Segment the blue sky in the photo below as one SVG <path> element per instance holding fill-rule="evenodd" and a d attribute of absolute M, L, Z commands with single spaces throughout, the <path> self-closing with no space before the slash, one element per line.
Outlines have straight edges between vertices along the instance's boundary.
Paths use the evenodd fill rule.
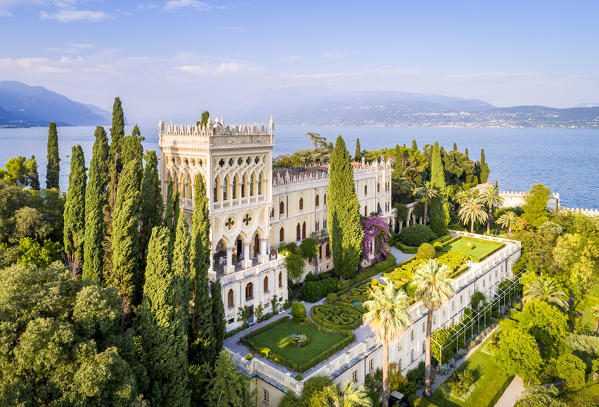
<path fill-rule="evenodd" d="M 342 1 L 234 1 L 171 0 L 162 2 L 70 0 L 0 0 L 0 79 L 12 79 L 49 88 L 77 100 L 109 108 L 115 95 L 123 98 L 129 116 L 136 120 L 181 119 L 207 107 L 233 117 L 237 109 L 286 89 L 394 90 L 482 99 L 499 106 L 530 104 L 540 104 L 561 107 L 599 101 L 599 55 L 597 51 L 599 2 L 507 1 L 496 2 L 402 1 L 374 2 Z"/>

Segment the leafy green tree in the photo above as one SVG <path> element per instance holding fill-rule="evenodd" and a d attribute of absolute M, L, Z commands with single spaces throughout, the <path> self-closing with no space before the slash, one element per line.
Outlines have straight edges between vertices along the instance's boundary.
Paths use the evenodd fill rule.
<path fill-rule="evenodd" d="M 491 221 L 493 217 L 492 213 L 495 206 L 501 206 L 504 201 L 503 197 L 499 193 L 498 187 L 492 186 L 486 186 L 480 193 L 478 198 L 480 203 L 487 207 L 488 214 L 487 215 L 487 234 L 490 234 L 490 227 Z"/>
<path fill-rule="evenodd" d="M 454 290 L 451 285 L 452 279 L 450 278 L 451 270 L 447 265 L 440 265 L 432 259 L 418 267 L 413 275 L 411 283 L 416 288 L 415 297 L 423 302 L 428 311 L 425 346 L 425 389 L 424 393 L 426 397 L 432 396 L 431 381 L 431 336 L 433 321 L 433 312 L 438 309 L 454 294 Z"/>
<path fill-rule="evenodd" d="M 531 334 L 539 342 L 541 355 L 546 359 L 557 356 L 560 347 L 563 343 L 568 331 L 568 327 L 567 318 L 558 308 L 540 300 L 536 300 L 525 304 L 519 318 L 519 328 Z"/>
<path fill-rule="evenodd" d="M 515 407 L 567 407 L 566 403 L 565 403 L 558 398 L 559 392 L 557 388 L 553 385 L 548 386 L 540 385 L 535 386 L 531 386 L 525 389 L 524 394 L 516 401 Z"/>
<path fill-rule="evenodd" d="M 568 303 L 568 295 L 563 290 L 561 286 L 551 278 L 538 277 L 530 282 L 530 284 L 525 288 L 522 300 L 525 303 L 535 300 L 545 301 L 549 304 L 555 305 L 563 309 L 567 309 Z"/>
<path fill-rule="evenodd" d="M 327 194 L 327 214 L 330 222 L 329 235 L 332 245 L 332 250 L 335 274 L 345 278 L 351 278 L 356 272 L 363 248 L 363 232 L 360 222 L 359 205 L 355 190 L 353 169 L 343 138 L 339 136 L 336 142 L 331 161 L 331 166 L 329 172 L 329 182 Z"/>
<path fill-rule="evenodd" d="M 572 354 L 562 354 L 557 360 L 556 367 L 557 373 L 560 378 L 564 380 L 566 387 L 573 390 L 579 389 L 585 385 L 585 372 L 586 366 L 583 360 Z"/>
<path fill-rule="evenodd" d="M 15 223 L 16 224 L 14 236 L 17 240 L 28 237 L 41 241 L 47 238 L 50 233 L 50 226 L 45 220 L 41 211 L 35 208 L 25 206 L 17 210 L 14 215 Z"/>
<path fill-rule="evenodd" d="M 187 343 L 186 326 L 187 316 L 178 309 L 180 300 L 177 296 L 180 292 L 179 282 L 171 268 L 170 233 L 166 228 L 157 227 L 153 231 L 150 239 L 142 302 L 137 317 L 136 330 L 139 335 L 143 355 L 142 362 L 147 370 L 150 383 L 148 396 L 153 405 L 169 405 L 186 406 L 190 404 L 190 394 L 188 388 L 188 378 Z"/>
<path fill-rule="evenodd" d="M 194 210 L 192 220 L 191 265 L 192 292 L 191 301 L 190 352 L 190 363 L 199 365 L 203 363 L 213 364 L 216 356 L 214 349 L 214 332 L 212 324 L 212 304 L 210 296 L 210 290 L 208 273 L 210 265 L 211 246 L 210 237 L 210 224 L 207 193 L 202 175 L 198 174 L 195 180 Z"/>
<path fill-rule="evenodd" d="M 474 224 L 477 222 L 481 223 L 489 221 L 487 212 L 485 211 L 484 207 L 477 198 L 470 198 L 462 204 L 461 203 L 458 215 L 461 221 L 466 225 L 470 222 L 470 232 L 474 234 Z"/>
<path fill-rule="evenodd" d="M 289 278 L 296 282 L 301 278 L 304 272 L 304 268 L 305 262 L 304 258 L 298 253 L 291 253 L 285 256 L 285 263 L 288 273 Z"/>
<path fill-rule="evenodd" d="M 497 224 L 502 227 L 507 229 L 507 233 L 508 237 L 511 237 L 512 233 L 512 229 L 519 221 L 519 217 L 512 211 L 508 211 L 503 214 L 497 219 Z"/>
<path fill-rule="evenodd" d="M 447 231 L 447 226 L 449 222 L 448 215 L 445 210 L 442 198 L 438 196 L 431 199 L 429 208 L 431 229 L 438 235 L 444 235 Z M 443 164 L 442 162 L 438 144 L 436 141 L 431 154 L 431 186 L 439 191 L 443 190 L 446 185 Z"/>
<path fill-rule="evenodd" d="M 95 131 L 95 140 L 88 174 L 89 177 L 85 195 L 85 225 L 84 248 L 84 260 L 83 264 L 82 277 L 99 283 L 103 279 L 104 257 L 103 243 L 105 230 L 103 211 L 106 202 L 106 193 L 108 182 L 109 149 L 107 135 L 103 128 L 98 126 Z"/>
<path fill-rule="evenodd" d="M 34 265 L 40 268 L 46 268 L 60 257 L 61 246 L 59 243 L 55 243 L 49 240 L 45 240 L 42 245 L 37 241 L 28 237 L 20 238 L 18 252 L 19 254 L 17 263 L 25 265 Z"/>
<path fill-rule="evenodd" d="M 356 140 L 355 150 L 354 161 L 359 162 L 357 161 L 361 161 L 362 157 L 362 152 L 359 139 L 358 137 Z"/>
<path fill-rule="evenodd" d="M 58 146 L 58 137 L 56 123 L 50 123 L 47 145 L 47 161 L 46 184 L 46 189 L 53 189 L 51 188 L 59 189 L 60 164 L 60 160 Z"/>
<path fill-rule="evenodd" d="M 525 204 L 521 207 L 524 211 L 522 218 L 532 226 L 537 227 L 548 221 L 547 203 L 550 197 L 551 191 L 541 184 L 535 184 L 527 195 L 525 200 Z"/>
<path fill-rule="evenodd" d="M 114 210 L 112 237 L 112 268 L 107 279 L 108 284 L 118 288 L 122 301 L 123 316 L 122 325 L 126 326 L 131 313 L 134 300 L 137 272 L 139 265 L 139 238 L 138 234 L 139 222 L 139 206 L 140 194 L 139 187 L 141 180 L 141 162 L 136 159 L 128 163 L 125 167 L 118 186 L 117 198 Z"/>
<path fill-rule="evenodd" d="M 589 282 L 594 275 L 597 276 L 599 269 L 599 248 L 591 236 L 587 236 L 577 233 L 575 234 L 565 234 L 557 238 L 556 244 L 553 250 L 553 259 L 560 269 L 564 276 L 569 276 L 569 283 L 571 287 L 578 287 L 584 292 L 588 291 Z"/>
<path fill-rule="evenodd" d="M 305 238 L 300 244 L 301 253 L 303 258 L 308 259 L 313 258 L 317 255 L 318 251 L 318 244 L 316 240 L 312 238 Z"/>
<path fill-rule="evenodd" d="M 27 161 L 25 157 L 21 156 L 17 156 L 9 159 L 5 165 L 5 169 L 0 169 L 0 174 L 3 179 L 10 180 L 14 182 L 20 186 L 28 186 L 27 180 L 28 172 Z"/>
<path fill-rule="evenodd" d="M 216 360 L 213 373 L 206 396 L 207 405 L 213 406 L 232 407 L 246 407 L 255 406 L 255 397 L 253 397 L 249 389 L 249 378 L 236 370 L 228 351 L 223 350 L 219 354 Z"/>
<path fill-rule="evenodd" d="M 158 168 L 157 157 L 155 151 L 146 151 L 144 158 L 146 163 L 144 168 L 141 189 L 141 195 L 142 197 L 140 205 L 140 229 L 139 233 L 140 237 L 141 269 L 145 269 L 145 259 L 147 255 L 147 248 L 152 229 L 160 224 L 162 220 L 162 215 L 163 205 Z"/>
<path fill-rule="evenodd" d="M 201 117 L 200 126 L 203 127 L 207 125 L 210 119 L 210 115 L 208 111 L 203 111 L 201 115 Z"/>
<path fill-rule="evenodd" d="M 517 375 L 521 377 L 526 381 L 534 382 L 538 380 L 538 375 L 541 369 L 543 363 L 535 337 L 520 329 L 516 328 L 501 330 L 499 348 L 495 354 L 496 361 L 500 370 L 509 375 Z"/>
<path fill-rule="evenodd" d="M 439 191 L 434 187 L 433 187 L 431 182 L 426 182 L 423 186 L 414 189 L 413 194 L 423 199 L 424 199 L 424 219 L 427 223 L 429 218 L 428 215 L 428 211 L 429 201 L 434 198 L 438 197 Z"/>
<path fill-rule="evenodd" d="M 311 401 L 311 406 L 334 407 L 372 407 L 372 403 L 363 385 L 362 386 L 354 388 L 353 383 L 348 382 L 342 390 L 336 385 L 330 385 L 324 388 L 312 396 Z"/>
<path fill-rule="evenodd" d="M 363 317 L 364 323 L 370 326 L 372 330 L 383 347 L 383 367 L 382 371 L 383 407 L 388 407 L 389 389 L 389 359 L 388 350 L 389 344 L 402 335 L 405 330 L 411 323 L 411 317 L 407 310 L 409 306 L 409 298 L 404 290 L 396 290 L 392 281 L 388 280 L 384 288 L 377 286 L 369 293 L 368 300 L 363 303 L 363 307 L 367 310 Z"/>
<path fill-rule="evenodd" d="M 37 164 L 36 159 L 33 154 L 27 162 L 28 175 L 27 176 L 27 183 L 31 188 L 32 190 L 39 191 L 40 189 L 40 184 Z"/>
<path fill-rule="evenodd" d="M 224 341 L 226 334 L 226 325 L 224 307 L 221 292 L 221 285 L 219 280 L 211 284 L 212 315 L 212 324 L 214 336 L 214 348 L 216 352 L 220 352 L 223 348 Z"/>
<path fill-rule="evenodd" d="M 0 378 L 0 406 L 41 405 L 132 406 L 136 401 L 144 403 L 138 393 L 138 384 L 135 373 L 138 367 L 135 360 L 129 358 L 134 345 L 132 337 L 119 329 L 120 308 L 118 294 L 114 288 L 105 288 L 79 280 L 72 280 L 61 264 L 56 263 L 45 269 L 41 269 L 31 266 L 16 265 L 0 271 L 0 324 L 3 328 L 0 332 L 2 374 Z"/>
<path fill-rule="evenodd" d="M 65 203 L 64 216 L 64 247 L 68 265 L 73 277 L 76 278 L 79 274 L 83 261 L 83 249 L 85 237 L 85 210 L 86 174 L 85 161 L 82 148 L 79 144 L 72 148 L 71 163 L 71 168 L 69 176 L 69 185 Z"/>

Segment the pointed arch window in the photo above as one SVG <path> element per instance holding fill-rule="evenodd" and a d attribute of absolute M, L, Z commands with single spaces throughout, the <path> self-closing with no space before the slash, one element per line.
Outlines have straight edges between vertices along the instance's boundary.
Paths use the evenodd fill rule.
<path fill-rule="evenodd" d="M 318 208 L 319 204 L 319 195 L 317 194 L 315 198 L 315 207 Z"/>
<path fill-rule="evenodd" d="M 364 188 L 364 194 L 366 197 L 368 193 L 367 190 L 367 185 L 365 185 Z"/>
<path fill-rule="evenodd" d="M 263 281 L 263 288 L 264 292 L 268 292 L 269 290 L 269 283 L 268 276 L 265 276 L 264 280 Z"/>
<path fill-rule="evenodd" d="M 282 272 L 279 272 L 278 278 L 279 286 L 280 288 L 284 286 L 283 285 Z"/>
<path fill-rule="evenodd" d="M 298 223 L 296 227 L 296 241 L 300 241 L 301 239 L 301 227 L 299 223 Z"/>
<path fill-rule="evenodd" d="M 299 204 L 299 210 L 303 210 L 303 197 L 300 197 Z"/>
<path fill-rule="evenodd" d="M 232 289 L 229 289 L 227 296 L 227 304 L 228 308 L 233 308 L 234 306 L 234 294 Z"/>
<path fill-rule="evenodd" d="M 285 238 L 284 228 L 282 227 L 281 226 L 279 236 L 279 240 L 280 242 L 284 242 Z"/>
<path fill-rule="evenodd" d="M 284 202 L 281 201 L 279 205 L 279 211 L 280 215 L 284 215 L 285 211 L 285 207 Z"/>

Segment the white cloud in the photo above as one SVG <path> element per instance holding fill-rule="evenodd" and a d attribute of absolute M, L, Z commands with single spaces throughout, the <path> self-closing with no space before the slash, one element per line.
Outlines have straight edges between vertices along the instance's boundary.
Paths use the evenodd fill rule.
<path fill-rule="evenodd" d="M 168 0 L 165 5 L 165 10 L 174 10 L 182 8 L 188 8 L 186 7 L 192 8 L 198 11 L 208 11 L 214 9 L 223 9 L 227 7 L 221 6 L 217 6 L 203 1 L 195 0 Z"/>
<path fill-rule="evenodd" d="M 323 58 L 339 58 L 344 57 L 347 55 L 343 53 L 333 52 L 328 52 L 320 56 Z"/>
<path fill-rule="evenodd" d="M 94 46 L 94 44 L 88 43 L 70 43 L 66 44 L 68 47 L 86 49 L 95 47 Z"/>
<path fill-rule="evenodd" d="M 295 74 L 290 76 L 297 79 L 326 79 L 344 77 L 352 77 L 366 75 L 372 76 L 373 75 L 381 76 L 388 75 L 394 76 L 399 75 L 411 75 L 418 74 L 422 71 L 415 69 L 391 68 L 376 68 L 378 69 L 373 69 L 358 71 L 348 71 L 344 72 L 340 71 L 336 72 L 307 73 Z"/>
<path fill-rule="evenodd" d="M 42 11 L 40 17 L 41 20 L 54 20 L 65 23 L 79 21 L 90 21 L 94 22 L 101 21 L 107 18 L 109 16 L 107 14 L 101 11 L 79 10 L 61 10 L 54 14 L 49 14 Z"/>
<path fill-rule="evenodd" d="M 300 61 L 304 59 L 302 56 L 293 55 L 293 56 L 286 57 L 284 60 L 286 62 L 291 62 Z"/>
<path fill-rule="evenodd" d="M 326 73 L 308 73 L 291 75 L 295 78 L 300 79 L 324 79 L 341 77 L 346 76 L 353 76 L 359 74 L 354 72 L 330 72 Z"/>
<path fill-rule="evenodd" d="M 464 80 L 489 79 L 497 78 L 500 79 L 506 78 L 527 77 L 541 76 L 541 73 L 529 72 L 505 72 L 497 71 L 495 72 L 485 72 L 475 73 L 459 74 L 447 75 L 447 78 L 452 79 Z"/>
<path fill-rule="evenodd" d="M 219 64 L 204 64 L 188 65 L 176 66 L 174 69 L 180 70 L 188 73 L 195 74 L 207 74 L 211 75 L 220 74 L 229 74 L 245 72 L 254 70 L 253 68 L 245 64 L 236 62 L 224 62 Z"/>
<path fill-rule="evenodd" d="M 12 17 L 11 9 L 18 6 L 31 4 L 32 5 L 39 5 L 43 4 L 46 0 L 0 0 L 0 17 Z"/>

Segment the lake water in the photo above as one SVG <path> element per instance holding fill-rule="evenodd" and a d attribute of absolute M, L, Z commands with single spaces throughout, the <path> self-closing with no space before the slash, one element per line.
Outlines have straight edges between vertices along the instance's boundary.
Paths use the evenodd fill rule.
<path fill-rule="evenodd" d="M 309 131 L 316 132 L 333 141 L 339 133 L 344 137 L 349 151 L 353 155 L 356 137 L 360 139 L 362 149 L 375 149 L 405 144 L 410 146 L 414 138 L 420 146 L 437 141 L 449 150 L 456 141 L 461 152 L 468 147 L 470 158 L 479 159 L 480 149 L 484 148 L 487 161 L 491 170 L 489 181 L 498 180 L 500 189 L 526 191 L 535 183 L 542 183 L 553 192 L 559 192 L 563 207 L 599 208 L 599 129 L 562 129 L 546 128 L 506 129 L 454 128 L 418 128 L 286 126 L 276 126 L 274 155 L 289 153 L 312 145 L 304 134 Z M 19 155 L 29 156 L 35 155 L 37 159 L 41 184 L 45 185 L 47 128 L 27 128 L 23 129 L 0 129 L 0 167 L 10 158 Z M 94 127 L 61 127 L 59 131 L 59 149 L 61 157 L 61 188 L 66 190 L 68 182 L 69 157 L 72 145 L 81 144 L 87 160 L 91 157 Z M 146 137 L 145 148 L 158 150 L 157 129 L 142 127 L 142 134 Z M 131 132 L 132 127 L 126 127 L 127 134 Z"/>

